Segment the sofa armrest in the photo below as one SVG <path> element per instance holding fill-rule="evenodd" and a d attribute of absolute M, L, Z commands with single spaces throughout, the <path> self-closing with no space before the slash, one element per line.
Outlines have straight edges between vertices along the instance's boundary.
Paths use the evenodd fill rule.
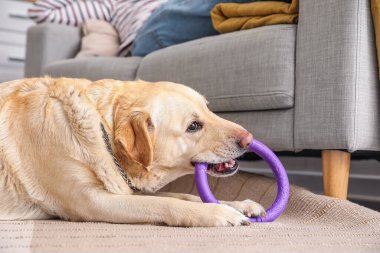
<path fill-rule="evenodd" d="M 380 95 L 374 34 L 369 0 L 300 0 L 299 22 L 297 31 L 296 62 L 295 117 L 294 141 L 296 150 L 309 149 L 345 149 L 349 151 L 362 150 L 380 150 Z"/>
<path fill-rule="evenodd" d="M 40 76 L 43 67 L 52 62 L 69 58 L 73 58 L 80 49 L 81 37 L 80 28 L 62 25 L 52 24 L 42 24 L 30 27 L 28 30 L 27 35 L 26 58 L 25 71 L 25 77 Z"/>

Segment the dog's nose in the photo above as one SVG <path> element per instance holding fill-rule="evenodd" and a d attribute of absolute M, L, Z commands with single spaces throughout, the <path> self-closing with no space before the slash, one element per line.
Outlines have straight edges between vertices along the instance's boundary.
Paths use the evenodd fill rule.
<path fill-rule="evenodd" d="M 239 143 L 238 143 L 241 148 L 248 148 L 248 147 L 252 141 L 253 139 L 253 135 L 248 132 L 247 131 L 241 139 L 240 139 Z"/>

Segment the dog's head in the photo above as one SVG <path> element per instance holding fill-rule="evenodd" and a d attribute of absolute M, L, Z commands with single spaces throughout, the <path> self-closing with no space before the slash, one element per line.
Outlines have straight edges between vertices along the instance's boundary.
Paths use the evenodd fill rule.
<path fill-rule="evenodd" d="M 193 173 L 195 162 L 209 162 L 208 173 L 214 176 L 228 176 L 233 174 L 237 171 L 238 165 L 235 159 L 243 154 L 252 139 L 252 135 L 239 125 L 221 118 L 209 110 L 206 99 L 194 90 L 183 85 L 163 82 L 153 84 L 140 81 L 136 84 L 126 85 L 125 94 L 120 96 L 115 104 L 114 115 L 114 140 L 117 157 L 133 182 L 138 187 L 147 191 L 155 191 L 171 181 L 183 175 Z"/>

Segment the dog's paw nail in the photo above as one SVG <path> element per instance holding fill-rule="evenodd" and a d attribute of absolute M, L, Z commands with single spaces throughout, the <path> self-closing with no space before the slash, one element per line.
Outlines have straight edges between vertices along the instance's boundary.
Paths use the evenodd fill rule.
<path fill-rule="evenodd" d="M 248 220 L 243 220 L 241 223 L 241 225 L 245 225 L 246 226 L 251 224 L 250 220 L 246 219 Z"/>

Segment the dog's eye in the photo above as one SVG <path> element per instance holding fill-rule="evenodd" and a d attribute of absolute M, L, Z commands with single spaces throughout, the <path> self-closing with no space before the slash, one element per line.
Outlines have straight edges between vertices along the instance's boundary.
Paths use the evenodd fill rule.
<path fill-rule="evenodd" d="M 191 123 L 188 127 L 186 131 L 191 133 L 201 130 L 203 126 L 202 123 L 194 121 L 194 122 Z"/>

